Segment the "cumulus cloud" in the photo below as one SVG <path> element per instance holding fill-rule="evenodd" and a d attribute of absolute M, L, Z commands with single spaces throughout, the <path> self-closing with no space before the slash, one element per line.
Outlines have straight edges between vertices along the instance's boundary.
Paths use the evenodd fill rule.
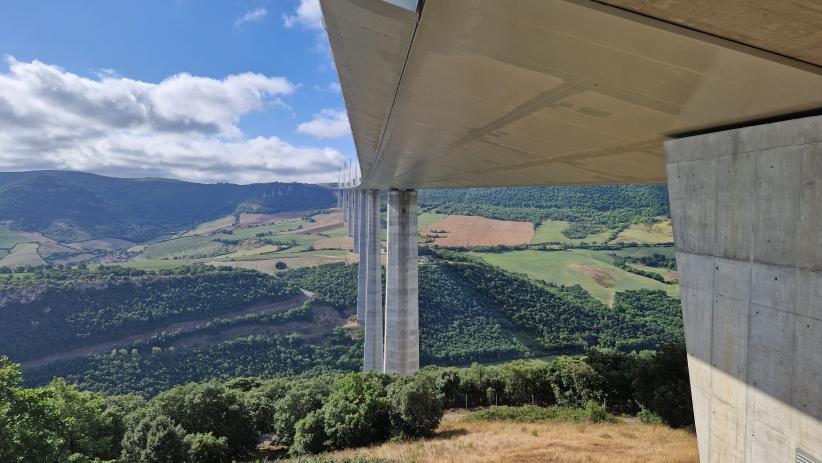
<path fill-rule="evenodd" d="M 253 22 L 258 22 L 267 16 L 267 9 L 263 7 L 260 7 L 256 9 L 247 13 L 239 18 L 235 22 L 235 26 L 237 27 L 241 26 L 246 23 Z"/>
<path fill-rule="evenodd" d="M 324 139 L 344 136 L 351 133 L 349 122 L 346 112 L 342 110 L 328 109 L 324 109 L 319 113 L 314 115 L 313 119 L 298 125 L 297 132 Z"/>
<path fill-rule="evenodd" d="M 290 28 L 298 25 L 312 29 L 323 29 L 321 8 L 320 7 L 319 0 L 300 0 L 298 7 L 293 15 L 286 15 L 283 17 L 285 26 Z"/>
<path fill-rule="evenodd" d="M 55 169 L 81 170 L 121 176 L 162 176 L 197 181 L 225 181 L 239 183 L 279 180 L 322 181 L 330 179 L 343 162 L 343 155 L 335 149 L 293 146 L 277 137 L 247 138 L 238 125 L 243 115 L 278 103 L 280 98 L 293 92 L 296 86 L 284 78 L 245 73 L 218 79 L 181 74 L 171 76 L 158 83 L 142 82 L 107 73 L 98 74 L 96 79 L 79 76 L 58 67 L 37 61 L 21 62 L 7 57 L 8 71 L 0 74 L 0 170 Z"/>

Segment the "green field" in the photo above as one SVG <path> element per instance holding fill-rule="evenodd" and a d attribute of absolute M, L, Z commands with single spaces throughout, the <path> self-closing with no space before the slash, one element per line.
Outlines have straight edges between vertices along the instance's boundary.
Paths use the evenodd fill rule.
<path fill-rule="evenodd" d="M 439 220 L 448 216 L 443 214 L 428 212 L 424 212 L 418 215 L 418 230 L 421 230 L 425 228 Z"/>
<path fill-rule="evenodd" d="M 236 220 L 234 215 L 228 215 L 199 225 L 195 228 L 187 233 L 189 235 L 203 235 L 211 233 L 222 228 L 230 227 L 236 224 Z"/>
<path fill-rule="evenodd" d="M 491 264 L 513 272 L 524 273 L 533 278 L 566 286 L 580 285 L 593 296 L 603 302 L 610 305 L 616 292 L 625 290 L 648 289 L 664 290 L 671 296 L 678 297 L 678 286 L 665 284 L 613 267 L 613 258 L 605 252 L 580 249 L 563 251 L 539 251 L 533 250 L 498 253 L 468 253 L 471 255 L 479 257 Z"/>
<path fill-rule="evenodd" d="M 583 242 L 591 244 L 598 244 L 605 243 L 610 236 L 610 232 L 606 231 L 590 235 L 581 239 L 571 239 L 562 234 L 562 231 L 568 228 L 569 224 L 567 221 L 563 221 L 545 220 L 536 229 L 531 244 L 553 243 L 570 244 L 579 244 Z"/>
<path fill-rule="evenodd" d="M 7 225 L 3 224 L 0 224 L 0 249 L 4 249 L 8 250 L 12 248 L 16 245 L 22 243 L 30 242 L 30 240 L 9 229 Z"/>
<path fill-rule="evenodd" d="M 12 267 L 27 265 L 44 265 L 45 261 L 40 256 L 37 251 L 38 251 L 39 243 L 20 243 L 13 247 L 10 253 L 1 259 L 0 260 L 0 267 Z"/>

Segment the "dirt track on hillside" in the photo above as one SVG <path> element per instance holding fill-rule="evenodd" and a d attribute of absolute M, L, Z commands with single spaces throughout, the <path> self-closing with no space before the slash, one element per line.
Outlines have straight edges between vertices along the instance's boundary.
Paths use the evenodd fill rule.
<path fill-rule="evenodd" d="M 228 314 L 214 315 L 200 319 L 174 323 L 148 331 L 120 338 L 110 341 L 99 343 L 68 351 L 54 354 L 34 360 L 27 361 L 21 363 L 22 369 L 34 369 L 62 360 L 89 355 L 107 353 L 118 346 L 129 344 L 145 339 L 163 332 L 176 331 L 184 332 L 191 331 L 199 325 L 203 325 L 216 318 L 224 318 L 229 320 L 250 314 L 263 314 L 284 311 L 302 304 L 311 298 L 311 293 L 303 291 L 297 296 L 286 301 L 257 305 L 238 312 Z"/>

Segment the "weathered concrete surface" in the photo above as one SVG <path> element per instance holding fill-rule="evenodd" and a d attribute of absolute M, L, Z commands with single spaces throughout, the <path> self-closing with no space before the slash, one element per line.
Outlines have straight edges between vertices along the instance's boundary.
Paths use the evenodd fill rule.
<path fill-rule="evenodd" d="M 406 374 L 419 371 L 418 280 L 417 208 L 418 203 L 416 190 L 393 190 L 389 192 L 388 207 L 388 224 L 386 284 L 385 347 L 384 372 Z"/>
<path fill-rule="evenodd" d="M 673 140 L 665 143 L 669 191 L 677 253 L 689 366 L 701 462 L 793 462 L 798 449 L 822 461 L 822 262 L 822 117 L 812 117 Z"/>
<path fill-rule="evenodd" d="M 382 371 L 384 366 L 384 325 L 382 291 L 382 279 L 380 219 L 380 198 L 378 190 L 367 190 L 365 206 L 366 214 L 365 228 L 366 232 L 364 241 L 361 247 L 362 251 L 359 262 L 365 261 L 366 274 L 365 283 L 365 308 L 364 356 L 363 371 Z"/>

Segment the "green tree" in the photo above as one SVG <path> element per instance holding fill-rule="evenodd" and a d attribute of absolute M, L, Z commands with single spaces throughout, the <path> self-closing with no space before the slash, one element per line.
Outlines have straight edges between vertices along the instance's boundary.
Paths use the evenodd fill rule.
<path fill-rule="evenodd" d="M 62 461 L 65 455 L 64 440 L 61 436 L 62 421 L 58 412 L 51 402 L 51 391 L 44 389 L 25 389 L 20 387 L 21 377 L 19 365 L 13 363 L 5 356 L 0 356 L 0 461 L 25 463 L 29 462 L 56 463 Z"/>
<path fill-rule="evenodd" d="M 280 400 L 276 401 L 272 421 L 272 431 L 275 435 L 276 440 L 279 444 L 290 446 L 295 438 L 295 429 L 297 422 L 323 406 L 323 402 L 330 392 L 329 380 L 318 377 L 318 379 L 296 381 Z"/>
<path fill-rule="evenodd" d="M 388 388 L 388 397 L 390 404 L 390 414 L 393 431 L 395 435 L 407 437 L 427 437 L 432 435 L 439 424 L 443 414 L 442 401 L 437 393 L 434 379 L 424 375 L 417 375 L 410 377 L 399 377 Z"/>
<path fill-rule="evenodd" d="M 166 415 L 190 433 L 212 433 L 219 437 L 226 437 L 232 455 L 242 455 L 255 447 L 256 441 L 254 421 L 246 406 L 239 391 L 227 388 L 223 385 L 215 382 L 183 385 L 162 393 L 152 400 L 151 406 Z"/>
<path fill-rule="evenodd" d="M 327 438 L 324 428 L 324 419 L 322 414 L 318 411 L 313 411 L 297 422 L 295 428 L 295 433 L 290 452 L 297 455 L 321 453 L 325 448 L 325 443 Z"/>
<path fill-rule="evenodd" d="M 119 440 L 115 440 L 115 417 L 106 412 L 107 406 L 105 399 L 101 396 L 85 391 L 78 391 L 75 386 L 67 384 L 64 380 L 59 378 L 52 381 L 49 387 L 51 398 L 50 402 L 56 409 L 62 420 L 61 432 L 66 450 L 70 454 L 80 454 L 90 457 L 102 459 L 114 459 L 119 453 Z"/>
<path fill-rule="evenodd" d="M 691 397 L 685 344 L 665 345 L 662 350 L 656 353 L 652 361 L 639 368 L 633 383 L 636 400 L 642 407 L 659 416 L 669 425 L 675 427 L 682 427 L 690 425 L 694 422 L 692 401 Z"/>
<path fill-rule="evenodd" d="M 590 401 L 601 402 L 603 397 L 604 379 L 589 365 L 579 358 L 560 357 L 549 364 L 549 372 L 551 380 L 551 385 L 558 404 L 566 406 L 581 407 Z"/>
<path fill-rule="evenodd" d="M 125 463 L 179 463 L 185 461 L 187 457 L 187 447 L 184 441 L 186 431 L 179 425 L 175 425 L 169 417 L 161 414 L 146 416 L 132 429 L 127 432 L 123 438 L 121 460 Z"/>
<path fill-rule="evenodd" d="M 185 436 L 184 441 L 188 449 L 188 453 L 189 463 L 221 463 L 229 461 L 230 454 L 227 439 L 224 437 L 215 437 L 211 432 L 205 433 L 189 434 Z"/>
<path fill-rule="evenodd" d="M 328 398 L 321 409 L 328 446 L 334 449 L 356 447 L 383 441 L 388 437 L 390 428 L 389 409 L 390 409 L 383 378 L 379 375 L 374 373 L 352 373 L 347 375 L 337 384 L 335 389 Z"/>

